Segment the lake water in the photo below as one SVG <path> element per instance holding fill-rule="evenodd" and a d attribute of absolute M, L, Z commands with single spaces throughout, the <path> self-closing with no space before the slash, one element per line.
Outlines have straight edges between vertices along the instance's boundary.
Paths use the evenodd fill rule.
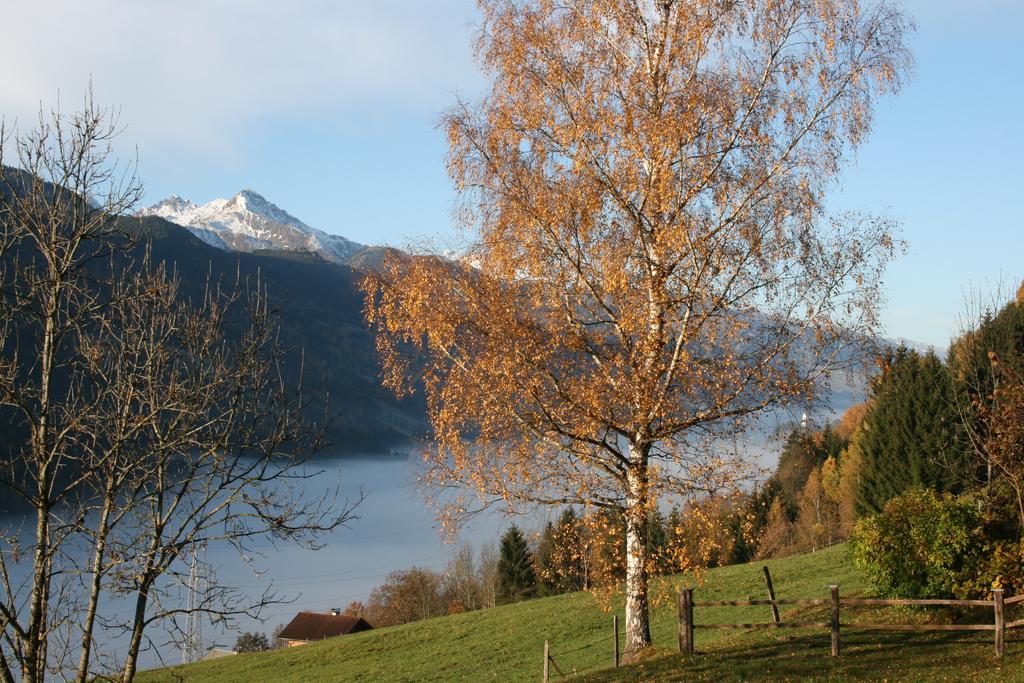
<path fill-rule="evenodd" d="M 229 548 L 210 549 L 206 559 L 218 567 L 218 574 L 225 583 L 261 590 L 271 584 L 283 594 L 295 600 L 293 604 L 273 608 L 266 613 L 266 626 L 257 623 L 241 624 L 242 630 L 271 630 L 277 623 L 286 622 L 300 610 L 323 611 L 336 607 L 344 609 L 352 600 L 365 600 L 369 594 L 390 572 L 415 566 L 437 570 L 443 569 L 454 551 L 454 545 L 445 542 L 435 522 L 432 510 L 421 494 L 415 490 L 416 459 L 404 457 L 346 457 L 321 461 L 323 473 L 307 482 L 307 495 L 318 495 L 340 483 L 340 501 L 357 499 L 361 489 L 365 497 L 355 510 L 358 519 L 322 538 L 325 546 L 316 552 L 284 544 L 276 551 L 268 546 L 253 566 L 266 572 L 261 579 Z M 511 522 L 502 515 L 492 513 L 480 517 L 460 532 L 457 541 L 468 541 L 478 547 L 481 542 L 497 541 L 504 527 Z"/>

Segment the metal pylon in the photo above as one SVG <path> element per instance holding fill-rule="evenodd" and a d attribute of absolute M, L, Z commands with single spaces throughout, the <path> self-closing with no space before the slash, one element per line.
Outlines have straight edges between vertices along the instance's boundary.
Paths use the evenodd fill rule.
<path fill-rule="evenodd" d="M 197 661 L 201 658 L 203 650 L 202 622 L 200 613 L 196 611 L 200 601 L 199 595 L 201 578 L 200 573 L 200 563 L 198 557 L 200 550 L 193 546 L 188 585 L 188 589 L 185 637 L 182 647 L 182 663 L 186 664 Z"/>

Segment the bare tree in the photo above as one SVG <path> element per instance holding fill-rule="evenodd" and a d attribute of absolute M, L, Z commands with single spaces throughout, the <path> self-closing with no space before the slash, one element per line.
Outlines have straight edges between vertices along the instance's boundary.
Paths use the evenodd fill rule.
<path fill-rule="evenodd" d="M 308 456 L 318 450 L 323 430 L 306 426 L 300 388 L 289 386 L 281 371 L 284 350 L 278 345 L 276 326 L 264 292 L 235 285 L 226 291 L 211 284 L 201 302 L 186 304 L 176 292 L 178 282 L 157 276 L 136 281 L 123 320 L 110 320 L 110 329 L 138 330 L 109 351 L 128 366 L 127 375 L 137 380 L 135 388 L 124 388 L 120 403 L 141 402 L 138 412 L 145 419 L 136 484 L 126 491 L 128 513 L 114 539 L 120 561 L 113 582 L 118 593 L 133 595 L 134 609 L 128 622 L 107 621 L 106 625 L 129 633 L 129 647 L 122 673 L 124 681 L 133 678 L 146 631 L 152 624 L 162 622 L 178 643 L 190 636 L 184 622 L 194 611 L 219 621 L 243 615 L 258 619 L 263 608 L 281 601 L 270 589 L 253 598 L 222 582 L 207 568 L 194 606 L 180 605 L 183 565 L 190 552 L 218 543 L 232 544 L 243 558 L 251 556 L 253 540 L 269 538 L 317 548 L 319 535 L 348 521 L 354 502 L 336 506 L 336 496 L 304 497 L 303 483 L 320 472 L 309 469 Z"/>
<path fill-rule="evenodd" d="M 454 607 L 461 611 L 474 610 L 483 607 L 483 590 L 477 570 L 475 555 L 472 545 L 462 542 L 456 549 L 444 572 L 443 592 L 449 601 L 448 609 L 452 612 Z"/>
<path fill-rule="evenodd" d="M 0 325 L 3 329 L 0 383 L 0 408 L 15 434 L 9 441 L 0 485 L 33 512 L 35 524 L 29 547 L 21 549 L 21 538 L 12 536 L 0 557 L 5 593 L 2 609 L 4 641 L 16 665 L 2 659 L 4 680 L 12 681 L 17 669 L 25 681 L 41 680 L 48 670 L 50 637 L 71 617 L 70 609 L 55 613 L 55 605 L 70 606 L 70 601 L 54 599 L 58 593 L 66 598 L 68 577 L 56 566 L 59 551 L 79 527 L 82 515 L 74 500 L 88 474 L 78 444 L 85 418 L 94 407 L 92 390 L 68 380 L 77 373 L 72 361 L 81 337 L 96 311 L 105 305 L 89 267 L 123 242 L 121 219 L 141 196 L 141 187 L 131 170 L 111 164 L 112 142 L 117 132 L 116 117 L 96 107 L 89 96 L 81 112 L 66 116 L 58 110 L 47 116 L 41 111 L 37 128 L 17 138 L 0 131 L 0 224 L 2 228 L 3 259 L 0 265 Z M 12 581 L 7 562 L 17 562 L 23 552 L 31 552 L 31 571 L 26 585 Z M 5 166 L 7 149 L 12 148 L 20 169 Z"/>
<path fill-rule="evenodd" d="M 9 529 L 0 556 L 0 673 L 5 681 L 42 681 L 51 673 L 83 681 L 119 668 L 122 680 L 132 681 L 148 629 L 159 622 L 176 642 L 188 633 L 181 620 L 195 612 L 220 621 L 243 615 L 258 617 L 262 608 L 279 600 L 270 588 L 253 598 L 220 581 L 208 570 L 197 598 L 187 606 L 179 603 L 186 560 L 192 552 L 216 543 L 230 543 L 247 559 L 257 539 L 282 540 L 316 548 L 318 535 L 351 520 L 353 506 L 329 495 L 306 500 L 299 484 L 317 473 L 308 464 L 324 432 L 303 420 L 302 386 L 282 375 L 285 350 L 277 339 L 276 317 L 259 282 L 209 280 L 201 297 L 185 297 L 178 274 L 152 262 L 127 223 L 142 190 L 131 169 L 123 170 L 111 157 L 117 118 L 87 97 L 81 113 L 40 115 L 38 128 L 22 136 L 2 136 L 0 175 L 0 422 L 12 424 L 0 472 L 0 490 L 32 512 L 35 521 L 32 532 Z M 128 635 L 125 657 L 96 662 L 98 629 Z M 132 601 L 131 614 L 124 620 L 102 607 L 113 597 Z M 19 168 L 4 166 L 2 152 L 12 146 Z"/>
<path fill-rule="evenodd" d="M 498 553 L 496 544 L 493 540 L 482 544 L 479 550 L 476 563 L 479 576 L 481 591 L 481 607 L 492 607 L 496 605 Z"/>

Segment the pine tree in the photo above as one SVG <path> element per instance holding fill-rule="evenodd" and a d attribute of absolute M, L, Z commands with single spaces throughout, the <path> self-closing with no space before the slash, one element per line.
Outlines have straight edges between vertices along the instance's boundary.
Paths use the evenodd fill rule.
<path fill-rule="evenodd" d="M 656 571 L 661 574 L 670 570 L 666 555 L 666 550 L 668 539 L 665 527 L 665 519 L 659 510 L 655 509 L 648 513 L 647 522 L 647 536 L 646 541 L 649 557 L 656 559 Z"/>
<path fill-rule="evenodd" d="M 535 596 L 537 591 L 537 579 L 527 541 L 518 527 L 512 524 L 501 538 L 498 571 L 497 603 L 504 604 L 515 602 Z"/>
<path fill-rule="evenodd" d="M 542 595 L 554 595 L 559 593 L 559 570 L 557 558 L 557 542 L 555 525 L 548 520 L 538 538 L 535 556 L 536 572 L 538 580 L 538 592 Z"/>
<path fill-rule="evenodd" d="M 862 463 L 856 505 L 857 515 L 872 514 L 880 511 L 888 500 L 913 487 L 926 487 L 942 492 L 957 493 L 973 481 L 972 465 L 963 448 L 958 445 L 958 417 L 954 400 L 952 379 L 946 366 L 931 352 L 923 356 L 902 346 L 889 358 L 882 375 L 874 382 L 871 408 L 865 417 L 859 446 Z"/>

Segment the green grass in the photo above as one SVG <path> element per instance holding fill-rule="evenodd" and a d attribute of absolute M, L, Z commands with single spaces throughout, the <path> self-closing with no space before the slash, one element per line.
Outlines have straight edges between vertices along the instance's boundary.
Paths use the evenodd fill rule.
<path fill-rule="evenodd" d="M 1007 657 L 1000 669 L 994 659 L 990 633 L 929 637 L 919 634 L 845 633 L 843 655 L 830 659 L 828 633 L 812 632 L 697 630 L 697 656 L 685 658 L 675 654 L 677 614 L 673 603 L 652 609 L 652 633 L 656 646 L 642 663 L 612 670 L 611 614 L 601 610 L 591 595 L 581 593 L 553 597 L 336 638 L 302 647 L 143 672 L 138 679 L 145 682 L 266 681 L 536 681 L 540 678 L 544 641 L 548 639 L 555 662 L 571 679 L 575 671 L 588 681 L 794 679 L 1001 680 L 1024 680 L 1024 631 L 1015 631 L 1008 640 Z M 860 595 L 865 587 L 846 557 L 845 547 L 839 546 L 816 553 L 767 562 L 779 597 L 827 597 L 829 583 L 839 583 L 842 595 Z M 695 591 L 696 599 L 758 599 L 765 598 L 761 563 L 717 569 L 707 574 L 705 584 Z M 767 607 L 697 608 L 695 616 L 698 623 L 768 621 L 771 615 Z M 828 621 L 818 608 L 783 610 L 783 619 Z M 919 614 L 891 611 L 873 620 L 920 619 Z M 621 601 L 614 607 L 621 616 Z"/>

